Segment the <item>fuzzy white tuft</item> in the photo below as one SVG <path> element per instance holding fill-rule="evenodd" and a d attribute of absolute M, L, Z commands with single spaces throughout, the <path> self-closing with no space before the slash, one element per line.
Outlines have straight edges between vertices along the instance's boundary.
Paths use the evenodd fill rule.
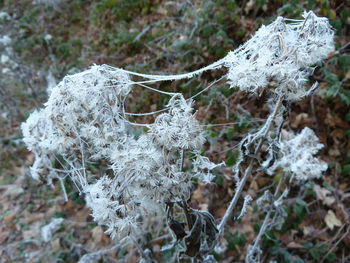
<path fill-rule="evenodd" d="M 238 86 L 242 90 L 255 93 L 269 86 L 274 86 L 269 89 L 272 93 L 291 101 L 298 100 L 307 95 L 304 85 L 308 77 L 313 71 L 312 66 L 326 58 L 330 52 L 334 51 L 334 33 L 326 18 L 318 17 L 311 11 L 304 13 L 304 19 L 294 23 L 286 23 L 285 18 L 279 17 L 272 23 L 267 26 L 262 26 L 249 41 L 236 50 L 229 53 L 226 59 L 226 65 L 229 69 L 228 78 L 232 87 Z"/>
<path fill-rule="evenodd" d="M 280 158 L 267 170 L 271 175 L 279 167 L 283 169 L 285 173 L 290 173 L 294 176 L 297 181 L 303 181 L 308 180 L 313 178 L 317 178 L 321 177 L 322 173 L 327 170 L 327 163 L 313 156 L 319 151 L 319 150 L 323 148 L 323 144 L 320 144 L 318 139 L 314 132 L 309 128 L 305 127 L 301 133 L 295 136 L 288 140 L 282 140 L 280 143 Z"/>

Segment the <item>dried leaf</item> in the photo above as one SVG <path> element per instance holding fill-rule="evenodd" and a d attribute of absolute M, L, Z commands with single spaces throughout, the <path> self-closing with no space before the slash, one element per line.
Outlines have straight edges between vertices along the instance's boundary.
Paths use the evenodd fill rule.
<path fill-rule="evenodd" d="M 189 256 L 194 257 L 196 256 L 200 249 L 201 242 L 200 241 L 201 233 L 203 225 L 202 216 L 198 213 L 193 212 L 195 213 L 191 213 L 191 216 L 195 218 L 195 222 L 190 232 L 185 238 L 186 249 L 185 254 Z"/>
<path fill-rule="evenodd" d="M 209 247 L 210 248 L 212 248 L 212 246 L 217 238 L 218 230 L 216 226 L 214 217 L 208 212 L 206 211 L 199 211 L 199 212 L 203 218 L 203 219 L 205 222 L 205 228 L 206 240 Z"/>
<path fill-rule="evenodd" d="M 61 239 L 58 238 L 54 239 L 52 242 L 51 240 L 51 245 L 54 251 L 57 252 L 61 251 L 62 249 L 60 242 L 60 240 Z"/>
<path fill-rule="evenodd" d="M 328 189 L 321 187 L 320 186 L 316 184 L 313 190 L 315 191 L 317 198 L 318 199 L 322 201 L 322 203 L 329 206 L 335 202 L 335 198 L 332 196 L 328 196 L 332 194 Z"/>
<path fill-rule="evenodd" d="M 91 232 L 92 234 L 92 238 L 94 242 L 94 243 L 99 244 L 101 243 L 104 237 L 104 232 L 101 226 L 97 226 L 93 228 Z"/>
<path fill-rule="evenodd" d="M 332 231 L 335 226 L 339 227 L 343 224 L 342 223 L 336 216 L 332 210 L 329 210 L 325 218 L 325 222 L 328 227 L 329 227 Z"/>
<path fill-rule="evenodd" d="M 169 226 L 172 231 L 173 231 L 176 236 L 177 240 L 181 240 L 187 235 L 184 229 L 184 223 L 179 222 L 175 220 L 171 219 L 169 223 Z"/>
<path fill-rule="evenodd" d="M 10 231 L 5 231 L 1 233 L 0 234 L 0 244 L 2 244 L 7 240 L 11 233 Z"/>
<path fill-rule="evenodd" d="M 293 241 L 287 244 L 287 248 L 294 249 L 300 249 L 304 248 L 304 246 L 300 244 L 295 242 L 296 241 Z"/>

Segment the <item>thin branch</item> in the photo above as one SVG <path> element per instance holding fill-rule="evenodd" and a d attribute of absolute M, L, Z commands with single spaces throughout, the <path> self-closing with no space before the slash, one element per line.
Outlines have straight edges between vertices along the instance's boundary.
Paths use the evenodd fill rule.
<path fill-rule="evenodd" d="M 68 202 L 68 198 L 66 190 L 64 183 L 64 180 L 60 177 L 58 177 L 58 179 L 60 182 L 61 187 L 63 191 L 64 197 L 64 201 L 67 202 Z"/>
<path fill-rule="evenodd" d="M 323 263 L 326 259 L 329 254 L 333 251 L 344 238 L 349 234 L 350 230 L 350 226 L 348 226 L 347 230 L 338 240 L 328 251 L 324 257 L 322 259 L 320 263 Z"/>
<path fill-rule="evenodd" d="M 250 249 L 254 252 L 259 245 L 262 237 L 266 232 L 267 228 L 269 225 L 269 220 L 273 210 L 272 205 L 265 217 L 262 225 L 259 231 L 258 235 L 254 241 L 253 247 Z M 280 190 L 283 180 L 284 182 L 284 177 L 283 175 L 280 179 L 275 191 L 274 196 L 274 202 Z"/>
<path fill-rule="evenodd" d="M 254 159 L 251 159 L 247 169 L 246 168 L 245 173 L 243 177 L 240 181 L 236 190 L 235 194 L 228 207 L 225 214 L 220 223 L 218 227 L 219 231 L 219 236 L 223 235 L 224 227 L 228 221 L 231 217 L 234 209 L 239 199 L 243 189 L 246 183 L 248 178 L 251 176 L 254 163 Z M 255 150 L 254 155 L 258 154 L 262 146 L 263 142 L 269 131 L 272 125 L 273 121 L 282 105 L 283 98 L 279 97 L 275 107 L 274 110 L 270 116 L 270 121 L 268 127 L 263 126 L 264 132 Z"/>

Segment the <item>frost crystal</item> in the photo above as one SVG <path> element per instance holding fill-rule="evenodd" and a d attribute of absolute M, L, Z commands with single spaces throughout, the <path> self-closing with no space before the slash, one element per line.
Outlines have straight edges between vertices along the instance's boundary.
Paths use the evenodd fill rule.
<path fill-rule="evenodd" d="M 225 165 L 224 161 L 223 163 L 216 164 L 210 161 L 208 157 L 204 156 L 201 156 L 197 151 L 195 160 L 193 163 L 195 176 L 197 177 L 203 182 L 207 184 L 211 183 L 215 176 L 210 172 L 214 169 L 221 166 Z"/>
<path fill-rule="evenodd" d="M 240 213 L 236 219 L 237 220 L 238 220 L 244 216 L 247 212 L 248 211 L 248 207 L 251 201 L 253 200 L 251 196 L 250 195 L 246 195 L 248 196 L 245 196 L 243 206 Z"/>
<path fill-rule="evenodd" d="M 305 127 L 301 133 L 288 140 L 284 140 L 280 142 L 280 158 L 267 170 L 271 175 L 277 168 L 281 167 L 285 172 L 290 173 L 294 176 L 297 181 L 302 181 L 314 178 L 319 178 L 323 172 L 327 170 L 327 163 L 313 156 L 322 148 L 323 148 L 323 144 L 320 144 L 318 139 L 314 132 L 309 128 Z"/>
<path fill-rule="evenodd" d="M 4 45 L 2 46 L 6 46 L 10 45 L 12 41 L 10 37 L 6 35 L 5 35 L 1 37 L 0 38 L 0 44 Z"/>

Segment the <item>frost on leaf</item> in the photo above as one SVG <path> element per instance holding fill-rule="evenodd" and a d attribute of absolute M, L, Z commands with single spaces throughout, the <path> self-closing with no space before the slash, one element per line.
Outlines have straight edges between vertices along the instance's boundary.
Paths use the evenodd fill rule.
<path fill-rule="evenodd" d="M 318 138 L 315 134 L 311 129 L 306 127 L 304 128 L 300 134 L 292 136 L 293 137 L 290 139 L 280 141 L 280 148 L 279 159 L 267 170 L 272 175 L 277 168 L 282 168 L 284 172 L 289 173 L 293 175 L 297 181 L 303 181 L 308 180 L 313 178 L 317 178 L 321 177 L 322 173 L 327 170 L 327 163 L 319 159 L 315 156 L 320 149 L 323 148 L 323 144 L 320 144 Z"/>
<path fill-rule="evenodd" d="M 198 151 L 196 154 L 196 158 L 193 163 L 195 176 L 198 178 L 204 183 L 208 184 L 212 182 L 215 177 L 211 172 L 214 169 L 221 166 L 224 166 L 225 164 L 224 162 L 217 164 L 214 163 L 210 161 L 208 157 L 200 155 Z"/>

